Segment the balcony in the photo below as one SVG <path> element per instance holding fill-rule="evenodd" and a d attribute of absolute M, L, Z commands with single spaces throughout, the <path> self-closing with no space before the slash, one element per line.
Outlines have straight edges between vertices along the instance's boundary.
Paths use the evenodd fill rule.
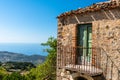
<path fill-rule="evenodd" d="M 71 71 L 75 71 L 83 74 L 87 74 L 91 76 L 94 76 L 102 74 L 107 78 L 111 79 L 112 80 L 113 76 L 116 76 L 116 80 L 119 80 L 120 76 L 119 70 L 117 66 L 116 66 L 112 60 L 107 54 L 104 50 L 105 49 L 99 48 L 90 48 L 78 47 L 80 46 L 76 47 L 67 46 L 63 46 L 59 48 L 58 47 L 58 52 L 59 54 L 57 56 L 57 62 L 58 60 L 57 64 L 58 68 L 63 68 Z"/>

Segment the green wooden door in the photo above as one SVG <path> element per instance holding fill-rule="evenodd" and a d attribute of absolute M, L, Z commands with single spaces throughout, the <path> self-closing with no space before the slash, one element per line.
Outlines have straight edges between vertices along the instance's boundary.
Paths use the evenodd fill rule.
<path fill-rule="evenodd" d="M 91 62 L 92 48 L 91 50 L 92 44 L 92 27 L 91 26 L 93 25 L 89 24 L 83 24 L 85 25 L 80 25 L 78 28 L 78 44 L 77 45 L 79 46 L 77 56 L 78 54 L 78 58 L 76 59 L 78 59 L 77 61 L 80 65 L 83 61 L 84 63 L 87 62 Z"/>

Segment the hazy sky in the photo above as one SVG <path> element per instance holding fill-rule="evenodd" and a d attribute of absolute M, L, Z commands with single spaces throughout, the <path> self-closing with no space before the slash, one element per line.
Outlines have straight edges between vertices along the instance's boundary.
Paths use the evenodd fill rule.
<path fill-rule="evenodd" d="M 47 40 L 49 36 L 53 36 L 56 37 L 57 35 L 57 21 L 56 17 L 60 14 L 64 12 L 87 6 L 97 2 L 106 1 L 104 0 L 0 0 L 0 43 L 6 42 L 6 43 L 10 42 L 11 43 L 15 42 L 16 43 L 39 43 L 47 41 Z"/>

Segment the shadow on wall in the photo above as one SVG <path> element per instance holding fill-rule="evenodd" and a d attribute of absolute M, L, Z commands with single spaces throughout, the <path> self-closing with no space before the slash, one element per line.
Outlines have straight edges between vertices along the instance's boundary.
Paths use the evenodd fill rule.
<path fill-rule="evenodd" d="M 94 76 L 90 76 L 86 74 L 74 73 L 72 75 L 73 80 L 106 80 L 103 74 Z"/>
<path fill-rule="evenodd" d="M 92 78 L 95 80 L 106 80 L 104 75 L 102 73 L 101 75 L 93 76 Z"/>
<path fill-rule="evenodd" d="M 104 76 L 102 75 L 97 75 L 99 76 L 94 76 L 93 79 L 91 78 L 92 79 L 83 77 L 77 77 L 73 79 L 76 80 L 106 80 Z"/>
<path fill-rule="evenodd" d="M 94 80 L 92 77 L 86 74 L 77 73 L 73 73 L 72 76 L 73 80 Z"/>
<path fill-rule="evenodd" d="M 78 77 L 73 80 L 87 80 L 87 79 L 82 77 Z"/>

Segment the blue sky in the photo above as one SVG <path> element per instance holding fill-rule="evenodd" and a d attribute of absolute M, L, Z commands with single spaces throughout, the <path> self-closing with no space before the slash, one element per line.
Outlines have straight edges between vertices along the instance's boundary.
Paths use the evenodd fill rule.
<path fill-rule="evenodd" d="M 89 5 L 93 4 L 93 3 L 105 1 L 106 0 L 0 0 L 0 43 L 37 43 L 46 42 L 49 36 L 52 36 L 57 37 L 57 21 L 56 17 L 60 14 L 67 11 L 74 10 L 78 8 L 82 8 Z"/>

